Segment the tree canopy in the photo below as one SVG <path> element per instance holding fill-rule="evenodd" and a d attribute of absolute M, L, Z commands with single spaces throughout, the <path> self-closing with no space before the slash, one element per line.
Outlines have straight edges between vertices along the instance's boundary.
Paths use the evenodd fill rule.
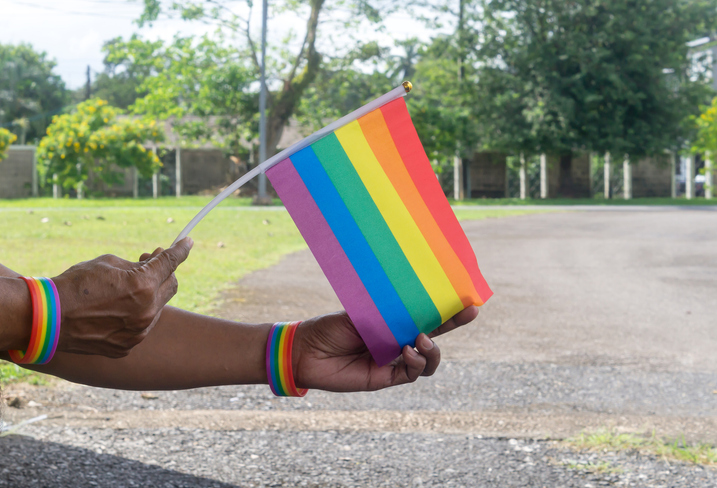
<path fill-rule="evenodd" d="M 47 58 L 46 53 L 35 51 L 30 44 L 0 44 L 0 126 L 18 134 L 21 144 L 42 137 L 53 113 L 58 113 L 68 102 L 68 93 L 60 76 L 54 73 L 55 62 Z"/>
<path fill-rule="evenodd" d="M 122 38 L 113 38 L 103 44 L 102 51 L 105 55 L 103 60 L 104 68 L 102 72 L 97 73 L 91 85 L 91 97 L 99 98 L 107 101 L 109 105 L 126 110 L 139 98 L 145 96 L 146 92 L 142 91 L 140 87 L 141 81 L 150 73 L 147 66 L 135 63 L 129 57 L 118 55 L 113 46 L 123 43 Z M 76 97 L 83 101 L 86 96 L 86 87 L 76 91 Z"/>
<path fill-rule="evenodd" d="M 181 134 L 189 138 L 217 134 L 214 141 L 233 153 L 241 153 L 245 144 L 256 140 L 258 131 L 258 105 L 260 62 L 259 43 L 250 23 L 252 3 L 248 4 L 249 11 L 241 10 L 228 0 L 179 0 L 167 6 L 156 0 L 144 0 L 145 8 L 139 24 L 151 24 L 163 15 L 178 16 L 190 22 L 200 22 L 218 27 L 212 36 L 176 38 L 171 44 L 158 44 L 136 38 L 112 47 L 111 60 L 116 61 L 126 53 L 134 64 L 151 65 L 151 74 L 145 75 L 139 88 L 148 94 L 136 101 L 132 108 L 136 113 L 158 114 L 163 117 L 173 116 L 177 122 L 180 113 L 191 121 L 178 128 Z M 301 103 L 305 97 L 311 98 L 316 92 L 314 83 L 327 59 L 351 56 L 361 50 L 344 41 L 351 36 L 351 28 L 361 19 L 376 22 L 380 20 L 379 9 L 365 0 L 349 4 L 334 0 L 310 0 L 306 2 L 285 2 L 271 5 L 275 13 L 290 12 L 300 20 L 297 24 L 303 35 L 296 36 L 294 31 L 282 36 L 268 34 L 269 44 L 267 51 L 267 85 L 268 89 L 267 132 L 268 157 L 274 154 L 284 129 L 291 117 L 299 114 L 307 120 L 321 118 L 328 104 L 316 105 Z M 334 53 L 319 53 L 318 37 L 321 32 Z M 334 36 L 343 36 L 342 40 L 350 53 L 337 54 L 337 43 L 332 41 Z M 342 12 L 333 21 L 331 29 L 319 19 L 333 12 Z M 160 108 L 161 102 L 182 108 L 176 114 Z M 203 56 L 194 56 L 187 50 L 198 50 Z M 152 65 L 158 55 L 165 57 L 157 64 Z M 324 77 L 321 83 L 328 84 L 330 77 Z"/>
<path fill-rule="evenodd" d="M 717 97 L 715 97 L 710 105 L 702 107 L 702 111 L 694 120 L 697 130 L 691 149 L 693 152 L 702 153 L 708 153 L 713 159 L 717 153 Z"/>
<path fill-rule="evenodd" d="M 485 2 L 484 41 L 478 50 L 481 63 L 477 74 L 475 115 L 480 124 L 484 145 L 510 151 L 567 153 L 576 149 L 634 155 L 655 154 L 676 146 L 687 136 L 684 121 L 710 98 L 710 89 L 694 58 L 688 55 L 688 41 L 714 29 L 717 5 L 714 1 L 670 0 L 490 0 Z"/>

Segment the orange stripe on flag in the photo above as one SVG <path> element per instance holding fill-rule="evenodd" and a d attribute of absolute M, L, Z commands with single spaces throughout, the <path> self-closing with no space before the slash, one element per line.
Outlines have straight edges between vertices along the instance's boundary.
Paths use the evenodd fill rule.
<path fill-rule="evenodd" d="M 470 276 L 443 233 L 423 200 L 411 178 L 392 138 L 381 110 L 376 110 L 357 120 L 374 154 L 432 250 L 460 299 L 464 307 L 482 303 L 474 286 Z"/>

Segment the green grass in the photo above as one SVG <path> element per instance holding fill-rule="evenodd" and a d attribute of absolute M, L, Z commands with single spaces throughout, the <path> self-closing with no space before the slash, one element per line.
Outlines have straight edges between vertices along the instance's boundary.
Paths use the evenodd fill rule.
<path fill-rule="evenodd" d="M 492 206 L 499 205 L 508 206 L 539 205 L 595 205 L 618 206 L 651 205 L 675 205 L 679 206 L 683 205 L 694 206 L 717 205 L 717 198 L 710 199 L 698 198 L 688 200 L 682 197 L 673 199 L 665 197 L 663 198 L 636 198 L 628 200 L 620 198 L 606 200 L 603 198 L 578 198 L 574 199 L 568 198 L 534 199 L 521 200 L 516 198 L 505 198 L 467 199 L 462 201 L 448 200 L 454 205 L 469 205 Z"/>
<path fill-rule="evenodd" d="M 46 376 L 20 367 L 14 364 L 2 361 L 0 361 L 0 385 L 2 385 L 19 382 L 24 382 L 36 385 L 46 384 L 47 380 Z"/>
<path fill-rule="evenodd" d="M 55 277 L 73 264 L 105 254 L 113 254 L 135 262 L 143 252 L 150 252 L 159 246 L 167 247 L 200 208 L 210 201 L 210 197 L 181 197 L 183 198 L 141 199 L 56 200 L 50 199 L 0 200 L 0 263 L 24 275 Z M 218 296 L 248 272 L 274 265 L 287 254 L 307 247 L 287 212 L 278 208 L 249 207 L 251 199 L 232 198 L 225 201 L 220 209 L 209 214 L 192 233 L 195 244 L 188 260 L 178 269 L 179 292 L 170 303 L 175 306 L 199 313 L 211 313 L 220 305 Z M 535 211 L 517 209 L 516 210 L 457 210 L 459 220 L 469 220 L 527 214 Z M 0 384 L 18 381 L 40 381 L 38 376 L 9 364 L 0 362 Z M 220 241 L 225 247 L 217 247 Z"/>
<path fill-rule="evenodd" d="M 54 208 L 52 209 L 75 208 L 122 207 L 202 207 L 211 201 L 211 197 L 201 196 L 185 196 L 180 198 L 172 197 L 162 197 L 157 199 L 145 198 L 134 199 L 130 198 L 117 198 L 77 199 L 63 198 L 57 199 L 43 198 L 0 200 L 0 209 Z M 218 206 L 225 207 L 248 207 L 252 205 L 252 198 L 246 197 L 230 197 L 221 202 Z M 273 201 L 273 205 L 281 205 L 281 201 L 277 197 Z"/>
<path fill-rule="evenodd" d="M 104 254 L 114 254 L 128 260 L 136 261 L 142 252 L 150 252 L 158 246 L 168 247 L 183 227 L 196 213 L 196 208 L 168 207 L 162 202 L 156 206 L 146 204 L 141 207 L 101 207 L 97 204 L 83 208 L 45 208 L 38 206 L 32 211 L 0 211 L 0 263 L 24 275 L 55 276 L 75 263 Z M 212 311 L 218 293 L 248 272 L 275 264 L 283 255 L 304 248 L 304 242 L 287 212 L 266 210 L 249 211 L 239 208 L 223 208 L 208 215 L 191 234 L 196 243 L 188 260 L 176 271 L 181 290 L 171 303 L 179 307 L 202 313 Z M 219 242 L 225 243 L 223 248 L 218 247 Z"/>
<path fill-rule="evenodd" d="M 0 201 L 0 263 L 24 275 L 56 276 L 75 263 L 104 254 L 114 254 L 128 260 L 137 260 L 142 252 L 150 252 L 159 246 L 168 247 L 183 227 L 210 198 L 206 197 L 187 197 L 193 206 L 186 205 L 185 199 L 140 200 L 141 206 L 132 200 L 85 200 L 77 202 L 83 207 L 50 207 L 51 199 L 24 200 L 25 207 L 18 206 L 16 201 Z M 189 258 L 176 272 L 181 289 L 171 304 L 198 313 L 209 313 L 216 307 L 218 294 L 249 272 L 275 264 L 283 255 L 307 247 L 287 212 L 247 206 L 242 202 L 235 207 L 228 205 L 209 214 L 192 233 L 195 245 Z M 518 210 L 457 210 L 460 221 L 535 213 L 519 209 Z M 168 206 L 172 202 L 178 202 L 176 207 Z M 221 241 L 225 247 L 217 247 Z"/>
<path fill-rule="evenodd" d="M 561 464 L 568 469 L 598 474 L 619 474 L 623 472 L 623 468 L 614 465 L 606 461 L 581 463 L 576 461 L 567 461 Z"/>
<path fill-rule="evenodd" d="M 704 443 L 687 443 L 684 438 L 675 440 L 668 440 L 657 436 L 654 432 L 650 437 L 640 436 L 628 433 L 616 433 L 605 429 L 594 433 L 582 433 L 580 436 L 566 440 L 567 445 L 578 449 L 620 451 L 638 451 L 654 455 L 667 460 L 676 460 L 696 464 L 711 466 L 717 466 L 717 447 Z"/>

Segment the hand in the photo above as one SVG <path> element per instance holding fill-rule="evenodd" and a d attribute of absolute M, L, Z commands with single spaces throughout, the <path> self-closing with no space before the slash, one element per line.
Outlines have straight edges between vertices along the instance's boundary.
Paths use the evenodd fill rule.
<path fill-rule="evenodd" d="M 186 260 L 193 244 L 189 237 L 167 250 L 159 250 L 148 259 L 137 263 L 129 262 L 112 255 L 107 255 L 73 266 L 53 280 L 57 286 L 62 309 L 61 332 L 57 350 L 79 354 L 94 354 L 114 358 L 125 357 L 132 348 L 141 342 L 158 320 L 165 305 L 177 292 L 178 285 L 174 272 L 181 263 Z"/>
<path fill-rule="evenodd" d="M 292 355 L 296 386 L 300 388 L 315 388 L 333 391 L 372 391 L 415 381 L 420 376 L 430 376 L 435 372 L 440 362 L 440 348 L 430 339 L 473 321 L 478 316 L 478 307 L 472 306 L 460 312 L 429 335 L 420 334 L 416 341 L 416 350 L 407 345 L 402 349 L 402 355 L 391 363 L 382 367 L 378 367 L 347 314 L 342 312 L 321 316 L 305 321 L 297 328 Z"/>

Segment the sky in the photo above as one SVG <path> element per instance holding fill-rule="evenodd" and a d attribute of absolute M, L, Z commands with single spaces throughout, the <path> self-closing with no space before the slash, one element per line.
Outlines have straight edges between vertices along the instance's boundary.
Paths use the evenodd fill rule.
<path fill-rule="evenodd" d="M 103 70 L 101 46 L 105 41 L 118 36 L 127 37 L 138 32 L 148 39 L 170 39 L 179 32 L 184 35 L 199 34 L 210 31 L 210 27 L 174 19 L 159 20 L 151 27 L 139 28 L 133 21 L 138 18 L 142 10 L 142 1 L 114 0 L 0 0 L 0 43 L 6 44 L 31 43 L 36 50 L 45 52 L 57 62 L 56 71 L 71 90 L 85 85 L 87 65 L 95 73 Z M 391 34 L 375 34 L 383 43 L 390 43 L 392 38 L 402 39 L 413 36 L 426 39 L 428 32 L 405 12 L 388 19 L 386 31 Z M 295 18 L 286 15 L 269 18 L 269 32 L 284 32 L 292 28 L 298 29 Z M 256 2 L 251 24 L 260 29 L 260 2 Z M 244 8 L 244 2 L 236 2 L 237 9 Z"/>

